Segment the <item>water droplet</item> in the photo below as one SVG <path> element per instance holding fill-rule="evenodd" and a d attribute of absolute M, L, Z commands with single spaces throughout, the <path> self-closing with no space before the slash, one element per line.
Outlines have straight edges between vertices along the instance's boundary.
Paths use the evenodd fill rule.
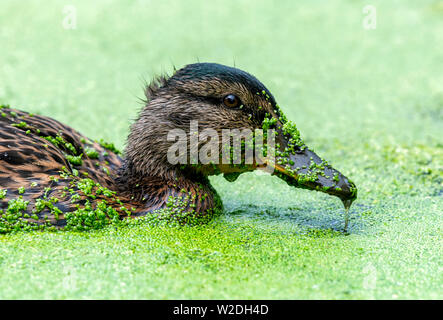
<path fill-rule="evenodd" d="M 352 203 L 352 200 L 342 200 L 345 210 L 345 221 L 344 232 L 347 232 L 347 230 L 349 222 L 349 209 Z"/>

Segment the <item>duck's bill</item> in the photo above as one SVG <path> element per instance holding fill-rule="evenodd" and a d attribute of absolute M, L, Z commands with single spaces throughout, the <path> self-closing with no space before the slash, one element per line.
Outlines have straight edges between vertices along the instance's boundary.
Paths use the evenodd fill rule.
<path fill-rule="evenodd" d="M 279 128 L 276 132 L 276 148 L 275 157 L 265 161 L 267 166 L 272 168 L 273 174 L 286 181 L 289 185 L 301 188 L 320 191 L 340 198 L 343 202 L 348 201 L 352 202 L 357 196 L 357 189 L 353 182 L 333 167 L 306 146 L 302 144 L 297 145 L 296 141 L 300 141 L 286 132 L 285 133 Z"/>

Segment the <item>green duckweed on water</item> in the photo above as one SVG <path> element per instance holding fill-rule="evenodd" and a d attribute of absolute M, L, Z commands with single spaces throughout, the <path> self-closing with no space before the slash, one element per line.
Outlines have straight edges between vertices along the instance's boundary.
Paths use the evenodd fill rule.
<path fill-rule="evenodd" d="M 1 1 L 0 103 L 60 120 L 94 140 L 114 141 L 116 148 L 123 149 L 129 126 L 140 108 L 136 97 L 143 97 L 140 79 L 173 70 L 171 62 L 177 67 L 200 60 L 233 65 L 251 73 L 263 82 L 276 98 L 288 120 L 296 123 L 305 143 L 356 183 L 359 195 L 349 211 L 348 233 L 343 233 L 344 211 L 340 200 L 322 193 L 292 188 L 277 178 L 258 171 L 241 175 L 232 183 L 219 176 L 209 178 L 224 204 L 224 212 L 204 225 L 180 226 L 133 219 L 126 225 L 109 224 L 90 230 L 12 232 L 0 235 L 0 299 L 442 299 L 443 184 L 441 128 L 443 121 L 443 74 L 441 36 L 443 17 L 440 1 L 428 0 L 411 2 L 374 0 L 370 3 L 377 8 L 378 22 L 374 31 L 363 28 L 362 2 L 339 0 L 299 3 L 281 1 L 274 5 L 257 2 L 236 3 L 234 8 L 223 2 L 225 10 L 194 0 L 171 7 L 165 3 L 75 2 L 78 15 L 76 30 L 61 27 L 63 3 L 29 1 L 24 11 L 21 1 Z M 26 203 L 17 199 L 8 213 L 12 220 Z M 96 213 L 97 225 L 106 209 L 102 203 Z M 0 185 L 0 199 L 10 192 Z"/>

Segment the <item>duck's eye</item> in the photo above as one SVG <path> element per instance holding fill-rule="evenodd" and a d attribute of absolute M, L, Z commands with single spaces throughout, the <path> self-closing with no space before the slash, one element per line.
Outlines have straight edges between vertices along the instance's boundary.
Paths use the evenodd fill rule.
<path fill-rule="evenodd" d="M 236 96 L 232 94 L 229 94 L 223 98 L 223 101 L 224 105 L 230 108 L 235 108 L 240 106 L 241 104 L 241 103 L 240 99 Z"/>

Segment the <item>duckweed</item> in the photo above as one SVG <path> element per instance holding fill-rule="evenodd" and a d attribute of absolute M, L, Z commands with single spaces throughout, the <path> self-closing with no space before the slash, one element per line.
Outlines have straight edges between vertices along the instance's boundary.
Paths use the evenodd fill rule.
<path fill-rule="evenodd" d="M 64 213 L 58 208 L 53 204 L 58 203 L 59 199 L 55 197 L 52 197 L 48 199 L 48 200 L 44 198 L 45 199 L 37 199 L 35 203 L 35 209 L 31 212 L 34 214 L 39 213 L 45 209 L 46 208 L 48 208 L 51 214 L 53 214 L 57 220 L 60 218 L 58 217 Z"/>
<path fill-rule="evenodd" d="M 21 123 L 13 123 L 12 126 L 25 129 L 28 127 L 27 123 L 23 121 L 19 122 Z M 11 113 L 12 115 L 12 112 Z"/>
<path fill-rule="evenodd" d="M 19 198 L 8 200 L 8 207 L 5 211 L 0 209 L 0 233 L 9 233 L 7 232 L 26 230 L 26 231 L 33 230 L 40 228 L 39 226 L 24 219 L 26 214 L 26 211 L 28 207 L 29 201 L 25 201 L 22 196 L 17 197 Z"/>
<path fill-rule="evenodd" d="M 65 228 L 68 230 L 82 231 L 94 229 L 98 229 L 102 228 L 107 225 L 112 224 L 117 225 L 121 224 L 120 216 L 117 211 L 113 208 L 107 205 L 106 200 L 102 200 L 97 202 L 95 209 L 91 206 L 90 201 L 86 201 L 84 208 L 79 208 L 73 212 L 69 212 L 65 213 L 66 224 Z"/>
<path fill-rule="evenodd" d="M 115 146 L 114 143 L 112 143 L 106 142 L 102 139 L 98 141 L 99 144 L 106 149 L 113 152 L 118 155 L 121 154 L 121 150 L 120 152 Z"/>
<path fill-rule="evenodd" d="M 184 194 L 181 196 L 171 196 L 169 197 L 165 208 L 159 209 L 153 211 L 154 218 L 150 218 L 151 221 L 166 223 L 170 225 L 182 225 L 193 226 L 207 224 L 213 217 L 222 213 L 223 211 L 223 205 L 221 199 L 216 192 L 214 195 L 214 208 L 208 209 L 202 213 L 197 213 L 194 208 L 196 199 L 204 199 L 207 195 L 200 192 L 195 194 L 181 190 Z"/>
<path fill-rule="evenodd" d="M 326 167 L 330 167 L 329 163 L 325 160 L 321 158 L 321 163 L 316 163 L 311 156 L 309 167 L 303 164 L 302 169 L 309 169 L 308 173 L 301 173 L 299 167 L 295 168 L 291 168 L 295 164 L 293 160 L 288 159 L 289 155 L 294 155 L 299 151 L 304 151 L 307 147 L 301 136 L 301 135 L 295 124 L 288 120 L 283 113 L 277 104 L 275 112 L 280 116 L 278 120 L 267 113 L 262 123 L 262 128 L 265 132 L 269 129 L 278 129 L 279 123 L 283 125 L 280 128 L 282 133 L 287 138 L 288 142 L 284 149 L 281 149 L 279 144 L 276 144 L 277 149 L 275 152 L 277 165 L 283 165 L 287 173 L 292 175 L 292 177 L 287 177 L 287 175 L 277 171 L 276 175 L 285 181 L 290 185 L 302 188 L 310 188 L 306 184 L 316 182 L 319 176 L 323 176 L 328 179 L 331 177 L 326 176 L 324 171 Z M 315 188 L 319 191 L 328 191 L 331 187 Z M 339 181 L 339 176 L 337 172 L 333 179 L 337 184 Z M 356 195 L 357 189 L 353 187 L 352 194 Z M 266 153 L 267 146 L 262 147 L 265 155 Z M 269 96 L 264 92 L 261 93 L 269 99 Z"/>
<path fill-rule="evenodd" d="M 82 165 L 82 155 L 76 156 L 69 155 L 65 155 L 65 157 L 71 164 L 76 165 Z"/>
<path fill-rule="evenodd" d="M 49 141 L 57 147 L 61 148 L 69 152 L 73 155 L 77 155 L 77 151 L 74 146 L 70 143 L 65 141 L 61 135 L 57 135 L 54 137 L 50 136 L 46 136 L 43 138 Z"/>
<path fill-rule="evenodd" d="M 93 148 L 89 147 L 86 147 L 84 150 L 85 154 L 90 158 L 93 159 L 97 159 L 99 158 L 99 154 L 98 151 Z"/>

